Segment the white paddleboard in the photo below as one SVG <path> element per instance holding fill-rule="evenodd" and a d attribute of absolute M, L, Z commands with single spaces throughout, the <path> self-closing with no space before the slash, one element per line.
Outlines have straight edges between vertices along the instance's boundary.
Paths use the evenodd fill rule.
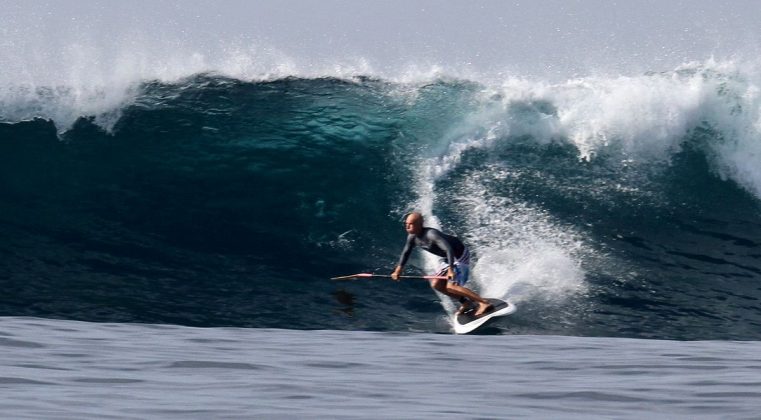
<path fill-rule="evenodd" d="M 460 334 L 466 334 L 475 330 L 486 323 L 493 318 L 508 315 L 512 313 L 517 309 L 515 305 L 498 299 L 488 298 L 487 300 L 493 305 L 493 309 L 478 317 L 474 316 L 476 309 L 472 309 L 463 313 L 453 317 L 453 324 L 455 333 Z"/>

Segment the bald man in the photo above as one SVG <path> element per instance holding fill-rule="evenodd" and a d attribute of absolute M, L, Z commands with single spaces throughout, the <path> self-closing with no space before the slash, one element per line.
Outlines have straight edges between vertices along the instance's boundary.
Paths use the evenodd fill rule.
<path fill-rule="evenodd" d="M 436 279 L 429 281 L 432 288 L 453 298 L 457 298 L 463 305 L 457 310 L 460 314 L 468 308 L 468 301 L 478 304 L 475 315 L 479 316 L 491 309 L 491 304 L 486 300 L 471 290 L 463 286 L 468 279 L 469 273 L 469 252 L 462 242 L 458 238 L 443 233 L 436 229 L 423 226 L 423 216 L 416 211 L 408 215 L 405 220 L 405 229 L 408 234 L 406 243 L 397 266 L 391 275 L 392 279 L 398 281 L 400 276 L 413 248 L 417 246 L 442 258 L 440 269 L 436 276 L 446 276 L 448 280 Z"/>

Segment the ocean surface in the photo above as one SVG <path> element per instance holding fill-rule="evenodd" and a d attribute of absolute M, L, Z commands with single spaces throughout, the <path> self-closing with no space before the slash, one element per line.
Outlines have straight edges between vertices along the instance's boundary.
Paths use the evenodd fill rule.
<path fill-rule="evenodd" d="M 178 326 L 83 322 L 11 317 L 1 319 L 0 348 L 0 409 L 6 419 L 96 419 L 321 418 L 481 418 L 543 418 L 586 419 L 591 418 L 756 419 L 761 408 L 761 349 L 758 342 L 710 341 L 671 341 L 541 335 L 459 336 L 424 333 L 321 330 L 308 331 L 256 328 L 221 328 L 203 329 Z"/>
<path fill-rule="evenodd" d="M 7 418 L 642 418 L 757 418 L 761 410 L 761 306 L 761 66 L 740 58 L 709 58 L 641 72 L 591 72 L 564 77 L 492 72 L 488 77 L 453 71 L 374 72 L 360 67 L 293 71 L 286 61 L 260 72 L 256 54 L 220 64 L 191 54 L 189 65 L 132 61 L 129 48 L 101 57 L 84 42 L 47 56 L 29 45 L 57 45 L 43 31 L 38 40 L 2 25 L 0 49 L 0 153 L 0 413 Z M 509 300 L 519 309 L 469 336 L 452 335 L 452 303 L 419 280 L 371 279 L 336 281 L 329 278 L 363 272 L 390 274 L 404 244 L 403 216 L 414 209 L 425 214 L 427 224 L 464 239 L 474 257 L 469 286 L 485 296 Z M 404 274 L 430 274 L 437 261 L 417 250 Z"/>

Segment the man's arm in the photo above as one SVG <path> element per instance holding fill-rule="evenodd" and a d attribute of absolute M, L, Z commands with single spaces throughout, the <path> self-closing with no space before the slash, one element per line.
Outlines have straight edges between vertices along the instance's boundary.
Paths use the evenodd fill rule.
<path fill-rule="evenodd" d="M 398 264 L 395 269 L 392 273 L 391 276 L 393 280 L 398 280 L 402 272 L 403 268 L 407 261 L 415 244 L 414 239 L 414 235 L 408 235 L 406 243 L 399 260 Z"/>

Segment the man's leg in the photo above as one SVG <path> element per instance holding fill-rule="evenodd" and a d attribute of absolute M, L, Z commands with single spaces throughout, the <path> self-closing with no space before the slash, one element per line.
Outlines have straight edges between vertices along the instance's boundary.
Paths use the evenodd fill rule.
<path fill-rule="evenodd" d="M 478 308 L 476 311 L 475 315 L 479 316 L 486 312 L 491 305 L 488 301 L 477 294 L 471 290 L 464 287 L 456 284 L 452 282 L 446 282 L 446 294 L 450 296 L 464 297 L 478 303 Z"/>
<path fill-rule="evenodd" d="M 453 293 L 448 289 L 447 285 L 448 281 L 441 279 L 434 280 L 429 280 L 431 288 L 439 292 L 459 301 L 461 305 L 456 312 L 458 314 L 463 312 L 469 306 L 470 302 L 466 297 L 459 294 Z"/>
<path fill-rule="evenodd" d="M 464 284 L 468 281 L 470 269 L 466 250 L 466 255 L 465 262 L 457 262 L 454 267 L 455 277 L 451 282 L 447 283 L 448 293 L 451 294 L 459 295 L 461 300 L 468 300 L 477 303 L 478 305 L 475 315 L 479 316 L 488 311 L 491 306 L 489 302 L 473 291 L 465 287 Z"/>
<path fill-rule="evenodd" d="M 467 312 L 473 307 L 474 303 L 468 299 L 462 296 L 457 299 L 460 305 L 457 311 L 456 312 L 457 315 Z"/>
<path fill-rule="evenodd" d="M 444 294 L 451 297 L 457 297 L 450 294 L 447 290 L 447 281 L 442 279 L 436 279 L 432 280 L 429 280 L 429 285 L 430 283 L 431 288 Z"/>
<path fill-rule="evenodd" d="M 430 284 L 432 288 L 448 296 L 455 298 L 459 298 L 463 297 L 477 303 L 478 307 L 475 314 L 477 316 L 481 315 L 488 310 L 491 305 L 488 301 L 484 299 L 474 292 L 466 288 L 447 281 L 442 279 L 437 279 L 435 280 L 430 280 Z"/>

